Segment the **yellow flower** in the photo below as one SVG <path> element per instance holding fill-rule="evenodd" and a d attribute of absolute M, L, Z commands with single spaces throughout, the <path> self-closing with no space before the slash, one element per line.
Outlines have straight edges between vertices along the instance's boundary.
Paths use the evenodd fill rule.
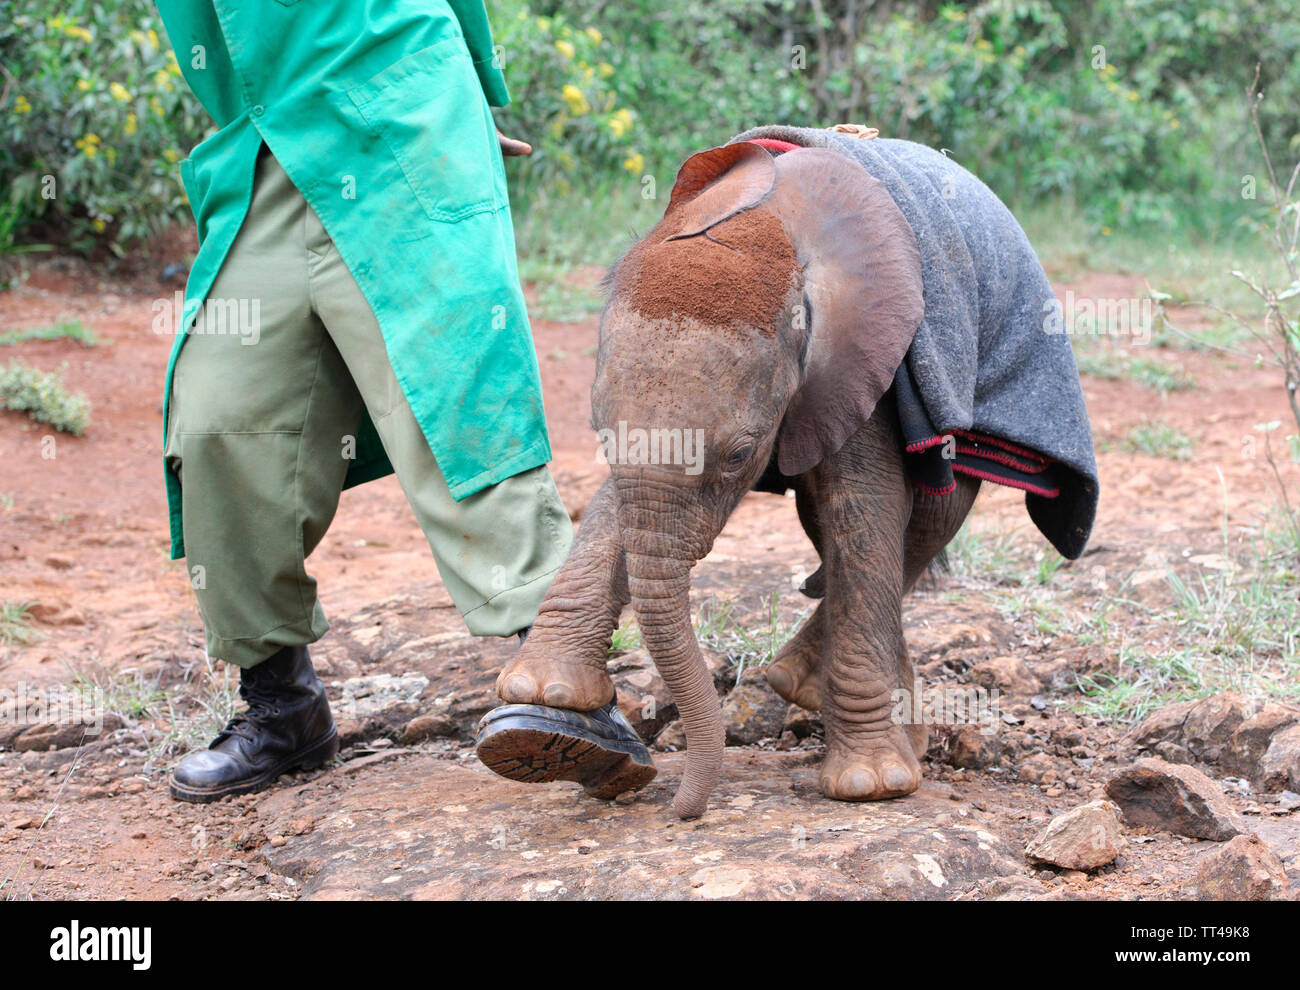
<path fill-rule="evenodd" d="M 101 140 L 98 135 L 92 133 L 88 133 L 75 142 L 75 146 L 88 158 L 94 158 L 98 153 Z"/>
<path fill-rule="evenodd" d="M 548 18 L 542 17 L 538 17 L 536 22 L 539 30 L 544 32 L 549 31 L 551 22 Z"/>
<path fill-rule="evenodd" d="M 159 70 L 153 74 L 153 80 L 156 85 L 165 92 L 169 92 L 173 90 L 173 86 L 170 73 L 165 70 Z"/>
<path fill-rule="evenodd" d="M 627 171 L 634 174 L 642 172 L 644 168 L 644 160 L 642 155 L 638 153 L 634 153 L 625 158 L 623 164 L 623 168 Z"/>
<path fill-rule="evenodd" d="M 552 122 L 549 129 L 553 138 L 557 140 L 562 137 L 565 125 L 567 121 L 567 115 L 562 115 Z"/>
<path fill-rule="evenodd" d="M 78 79 L 76 83 L 76 87 L 79 91 L 88 92 L 91 88 L 91 84 L 89 80 L 82 78 L 84 79 Z"/>
<path fill-rule="evenodd" d="M 987 39 L 981 38 L 976 41 L 974 47 L 979 50 L 986 51 L 992 48 L 992 44 Z"/>
<path fill-rule="evenodd" d="M 1137 102 L 1140 98 L 1138 92 L 1131 90 L 1125 92 L 1126 98 L 1132 102 Z"/>
<path fill-rule="evenodd" d="M 180 154 L 174 149 L 169 148 L 163 150 L 163 156 L 166 161 L 171 164 L 177 163 L 181 158 Z"/>
<path fill-rule="evenodd" d="M 572 84 L 566 84 L 562 90 L 562 96 L 568 106 L 570 112 L 575 116 L 582 116 L 590 111 L 590 106 L 581 90 Z"/>
<path fill-rule="evenodd" d="M 150 44 L 154 49 L 158 49 L 160 46 L 159 37 L 154 29 L 149 29 L 147 32 L 147 36 Z"/>
<path fill-rule="evenodd" d="M 584 82 L 589 84 L 593 81 L 595 73 L 593 69 L 589 66 L 584 69 L 583 74 Z"/>
<path fill-rule="evenodd" d="M 626 108 L 620 108 L 611 117 L 609 121 L 609 126 L 615 137 L 621 137 L 631 129 L 633 122 L 632 113 Z"/>
<path fill-rule="evenodd" d="M 146 37 L 142 31 L 138 30 L 133 30 L 130 35 L 133 40 L 138 44 L 144 44 Z"/>
<path fill-rule="evenodd" d="M 1175 119 L 1171 119 L 1169 122 L 1169 127 L 1172 129 L 1177 129 L 1181 126 L 1179 120 Z"/>
<path fill-rule="evenodd" d="M 1101 233 L 1105 236 L 1110 236 L 1112 233 L 1112 229 L 1108 226 L 1103 226 L 1101 229 Z"/>
<path fill-rule="evenodd" d="M 597 69 L 599 76 L 603 79 L 608 78 L 614 74 L 614 68 L 608 63 L 603 62 L 598 65 Z"/>
<path fill-rule="evenodd" d="M 575 48 L 571 42 L 563 40 L 555 41 L 555 47 L 557 51 L 567 59 L 572 59 L 575 54 Z"/>
<path fill-rule="evenodd" d="M 64 23 L 64 18 L 61 16 L 47 19 L 46 26 L 51 29 L 58 29 L 63 27 Z"/>
<path fill-rule="evenodd" d="M 597 29 L 593 27 L 589 27 L 585 29 L 585 33 L 597 44 L 601 43 L 603 39 L 601 32 Z"/>
<path fill-rule="evenodd" d="M 79 26 L 71 25 L 64 28 L 64 33 L 71 37 L 77 38 L 86 42 L 91 42 L 93 38 L 90 32 L 85 28 Z"/>
<path fill-rule="evenodd" d="M 92 228 L 98 233 L 102 233 L 106 228 L 106 222 L 100 218 L 94 218 L 92 221 Z"/>
<path fill-rule="evenodd" d="M 152 111 L 156 116 L 160 117 L 164 116 L 165 111 L 160 101 L 155 97 L 150 97 L 150 107 Z"/>
<path fill-rule="evenodd" d="M 32 106 L 25 96 L 19 94 L 15 99 L 13 112 L 16 114 L 25 114 L 31 112 Z"/>
<path fill-rule="evenodd" d="M 138 121 L 135 113 L 128 113 L 124 129 L 125 134 L 129 136 L 135 134 L 137 130 Z"/>
<path fill-rule="evenodd" d="M 117 82 L 110 83 L 109 91 L 112 97 L 119 102 L 128 102 L 131 98 L 131 94 L 124 86 Z"/>
<path fill-rule="evenodd" d="M 106 159 L 110 166 L 115 165 L 117 157 L 116 149 L 112 147 L 108 147 L 104 151 Z"/>

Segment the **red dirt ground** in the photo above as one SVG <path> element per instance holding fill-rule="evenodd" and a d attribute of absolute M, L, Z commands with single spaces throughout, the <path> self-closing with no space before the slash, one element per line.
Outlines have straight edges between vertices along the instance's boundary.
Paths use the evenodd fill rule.
<path fill-rule="evenodd" d="M 35 342 L 0 348 L 0 361 L 17 356 L 47 371 L 66 364 L 65 382 L 92 402 L 92 423 L 83 439 L 57 434 L 56 457 L 41 456 L 46 428 L 15 412 L 0 412 L 0 600 L 41 602 L 40 638 L 29 646 L 0 648 L 0 686 L 64 684 L 71 670 L 174 669 L 202 663 L 200 626 L 181 562 L 170 562 L 161 463 L 161 395 L 170 339 L 152 334 L 150 302 L 171 289 L 99 280 L 83 269 L 44 266 L 22 287 L 0 295 L 0 330 L 50 325 L 59 318 L 81 319 L 101 340 L 93 349 L 71 342 Z M 1177 557 L 1219 551 L 1225 507 L 1234 527 L 1249 525 L 1272 498 L 1272 477 L 1262 457 L 1242 456 L 1255 423 L 1289 418 L 1277 372 L 1219 354 L 1134 348 L 1134 356 L 1153 355 L 1196 376 L 1197 387 L 1162 396 L 1125 378 L 1083 382 L 1099 451 L 1103 496 L 1092 546 L 1079 567 L 1136 565 L 1151 551 Z M 245 879 L 227 885 L 202 855 L 204 829 L 228 827 L 233 837 L 217 858 L 254 862 L 244 853 L 262 839 L 252 801 L 228 803 L 206 812 L 169 804 L 163 774 L 145 773 L 138 744 L 115 762 L 88 756 L 81 789 L 45 827 L 29 855 L 41 869 L 17 883 L 17 896 L 199 897 L 243 891 Z M 392 477 L 346 492 L 332 530 L 311 561 L 328 615 L 346 625 L 371 604 L 417 596 L 427 609 L 440 607 L 445 630 L 458 630 L 429 552 Z M 594 318 L 574 325 L 534 321 L 555 459 L 551 466 L 570 514 L 577 518 L 603 476 L 588 418 L 597 328 Z M 751 494 L 718 540 L 705 584 L 745 584 L 745 574 L 793 573 L 816 563 L 788 500 Z M 5 879 L 40 820 L 56 801 L 67 760 L 11 773 L 0 763 L 0 880 Z M 1175 425 L 1195 441 L 1196 457 L 1181 462 L 1124 452 L 1125 433 L 1142 420 L 1157 417 Z M 1038 541 L 1016 493 L 986 488 L 976 509 L 981 524 L 1018 529 L 1022 538 Z M 1141 296 L 1141 279 L 1100 274 L 1069 285 L 1080 296 Z M 294 885 L 257 865 L 258 896 L 296 897 Z M 1174 890 L 1186 870 L 1154 864 L 1150 874 Z M 973 801 L 994 783 L 977 774 L 963 786 Z M 1129 897 L 1145 879 L 1135 877 L 1127 888 L 1117 880 L 1111 894 Z M 486 648 L 488 666 L 509 654 L 494 645 Z M 366 775 L 363 770 L 341 779 L 340 788 Z M 948 622 L 962 618 L 959 608 L 946 606 Z M 337 676 L 351 676 L 346 660 L 338 660 Z M 1300 475 L 1286 468 L 1293 491 Z"/>

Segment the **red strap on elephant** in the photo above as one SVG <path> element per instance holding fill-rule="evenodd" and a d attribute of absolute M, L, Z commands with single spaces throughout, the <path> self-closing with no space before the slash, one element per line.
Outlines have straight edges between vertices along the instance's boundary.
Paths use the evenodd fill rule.
<path fill-rule="evenodd" d="M 751 143 L 757 144 L 765 148 L 775 154 L 780 154 L 788 151 L 797 150 L 802 146 L 781 140 L 764 138 L 752 139 Z"/>

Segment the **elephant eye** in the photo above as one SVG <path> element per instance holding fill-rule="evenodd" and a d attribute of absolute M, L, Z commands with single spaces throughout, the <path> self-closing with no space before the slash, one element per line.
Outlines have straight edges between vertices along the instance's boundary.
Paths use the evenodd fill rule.
<path fill-rule="evenodd" d="M 737 469 L 749 461 L 754 452 L 754 445 L 748 444 L 734 451 L 726 462 L 726 467 L 731 470 Z"/>

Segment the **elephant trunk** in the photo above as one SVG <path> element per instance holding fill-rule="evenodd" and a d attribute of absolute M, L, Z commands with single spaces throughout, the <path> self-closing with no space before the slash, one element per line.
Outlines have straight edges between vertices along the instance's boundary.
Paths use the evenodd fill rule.
<path fill-rule="evenodd" d="M 681 713 L 687 742 L 686 769 L 672 804 L 681 819 L 697 818 L 704 813 L 710 794 L 719 779 L 723 759 L 724 735 L 720 702 L 691 625 L 689 601 L 689 573 L 694 561 L 690 555 L 627 553 L 627 567 L 632 604 L 637 615 L 644 642 Z"/>

